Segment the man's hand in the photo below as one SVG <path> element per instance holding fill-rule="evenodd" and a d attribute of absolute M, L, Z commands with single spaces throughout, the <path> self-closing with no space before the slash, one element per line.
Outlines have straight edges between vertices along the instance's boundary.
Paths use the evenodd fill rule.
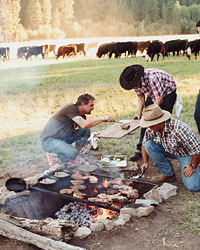
<path fill-rule="evenodd" d="M 191 165 L 192 164 L 187 164 L 183 167 L 185 168 L 184 173 L 184 177 L 190 177 L 196 170 L 197 169 L 193 169 Z"/>
<path fill-rule="evenodd" d="M 138 114 L 134 115 L 133 119 L 136 120 L 142 119 L 140 118 L 142 117 Z"/>
<path fill-rule="evenodd" d="M 149 164 L 147 163 L 143 163 L 141 167 L 142 174 L 149 166 Z"/>
<path fill-rule="evenodd" d="M 103 118 L 103 122 L 114 122 L 115 121 L 114 118 L 113 118 L 109 116 L 104 116 Z"/>

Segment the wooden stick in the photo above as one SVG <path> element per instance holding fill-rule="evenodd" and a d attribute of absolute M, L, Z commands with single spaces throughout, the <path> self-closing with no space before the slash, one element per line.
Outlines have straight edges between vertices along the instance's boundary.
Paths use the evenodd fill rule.
<path fill-rule="evenodd" d="M 37 234 L 35 234 L 17 226 L 5 220 L 6 219 L 2 220 L 0 217 L 0 235 L 4 236 L 8 238 L 13 239 L 24 242 L 25 243 L 34 245 L 39 248 L 46 250 L 85 250 L 85 249 L 78 247 L 70 245 L 66 243 L 60 241 L 56 241 Z"/>

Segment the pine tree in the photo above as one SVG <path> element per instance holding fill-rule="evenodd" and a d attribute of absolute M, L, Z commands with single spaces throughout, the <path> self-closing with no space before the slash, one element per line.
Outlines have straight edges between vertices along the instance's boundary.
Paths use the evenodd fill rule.
<path fill-rule="evenodd" d="M 10 0 L 8 3 L 9 13 L 10 19 L 9 30 L 11 37 L 11 41 L 16 41 L 16 36 L 18 27 L 20 20 L 19 16 L 20 8 L 20 0 Z"/>
<path fill-rule="evenodd" d="M 0 0 L 0 24 L 1 34 L 0 38 L 1 42 L 7 42 L 9 39 L 9 10 L 7 3 L 7 0 Z"/>
<path fill-rule="evenodd" d="M 51 25 L 53 29 L 54 28 L 60 29 L 60 14 L 57 8 L 56 7 L 52 13 Z"/>
<path fill-rule="evenodd" d="M 174 0 L 168 0 L 168 2 L 166 8 L 166 24 L 171 25 L 173 24 L 174 16 L 174 7 L 175 3 Z"/>
<path fill-rule="evenodd" d="M 49 0 L 40 0 L 41 7 L 42 17 L 42 24 L 45 25 L 49 25 L 51 20 L 51 1 Z"/>
<path fill-rule="evenodd" d="M 27 9 L 27 13 L 25 23 L 26 21 L 26 27 L 32 30 L 36 30 L 39 29 L 40 25 L 41 25 L 42 21 L 41 6 L 39 1 L 37 0 L 29 0 L 28 3 Z"/>

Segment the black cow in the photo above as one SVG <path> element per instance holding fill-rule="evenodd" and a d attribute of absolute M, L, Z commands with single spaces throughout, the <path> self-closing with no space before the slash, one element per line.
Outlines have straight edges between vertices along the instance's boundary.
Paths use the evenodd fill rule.
<path fill-rule="evenodd" d="M 101 44 L 98 48 L 96 55 L 98 58 L 102 58 L 100 57 L 107 55 L 108 53 L 110 58 L 110 54 L 112 51 L 113 47 L 112 45 L 116 43 L 114 42 L 110 43 L 107 43 Z"/>
<path fill-rule="evenodd" d="M 200 39 L 197 39 L 189 42 L 187 47 L 186 54 L 188 58 L 189 60 L 192 52 L 193 54 L 194 52 L 195 58 L 196 60 L 197 58 L 197 54 L 199 54 L 200 48 Z"/>
<path fill-rule="evenodd" d="M 104 55 L 108 54 L 109 56 L 110 59 L 114 53 L 115 58 L 120 58 L 122 54 L 129 56 L 129 55 L 136 56 L 137 50 L 138 45 L 137 42 L 133 42 L 129 41 L 131 42 L 115 42 L 103 44 L 99 46 L 97 53 L 97 55 L 99 58 L 103 56 Z"/>
<path fill-rule="evenodd" d="M 178 39 L 176 40 L 172 40 L 165 42 L 164 47 L 165 45 L 165 56 L 168 56 L 168 53 L 172 52 L 173 54 L 174 57 L 176 52 L 178 57 L 180 52 L 180 51 L 184 51 L 183 52 L 184 55 L 187 47 L 188 40 L 184 40 Z"/>
<path fill-rule="evenodd" d="M 137 51 L 138 47 L 138 43 L 137 42 L 133 42 L 130 41 L 126 42 L 118 42 L 114 44 L 113 45 L 112 51 L 110 52 L 109 57 L 110 58 L 112 57 L 112 53 L 116 54 L 115 55 L 115 58 L 120 58 L 123 53 L 128 56 L 130 55 L 132 56 L 136 56 Z"/>
<path fill-rule="evenodd" d="M 8 47 L 0 47 L 0 56 L 3 57 L 3 61 L 5 61 L 5 60 L 10 58 L 10 48 Z"/>
<path fill-rule="evenodd" d="M 45 52 L 44 50 L 44 46 L 32 46 L 34 47 L 30 47 L 27 52 L 26 57 L 25 55 L 26 60 L 28 60 L 30 56 L 30 60 L 32 55 L 33 57 L 33 55 L 37 57 L 40 53 L 41 54 L 43 59 L 44 59 Z"/>
<path fill-rule="evenodd" d="M 149 44 L 147 51 L 147 53 L 145 57 L 146 61 L 150 61 L 149 60 L 150 57 L 152 62 L 154 57 L 157 53 L 157 60 L 159 59 L 159 55 L 162 54 L 164 59 L 165 49 L 163 43 L 160 41 L 153 41 L 153 42 Z"/>
<path fill-rule="evenodd" d="M 23 46 L 25 47 L 19 47 L 17 50 L 17 58 L 23 58 L 24 56 L 24 59 L 26 55 L 29 47 L 27 46 Z"/>

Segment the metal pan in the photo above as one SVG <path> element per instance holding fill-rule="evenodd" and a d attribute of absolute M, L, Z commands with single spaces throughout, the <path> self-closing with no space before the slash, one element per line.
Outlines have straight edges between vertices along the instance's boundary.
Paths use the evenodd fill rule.
<path fill-rule="evenodd" d="M 43 176 L 38 179 L 38 183 L 40 183 L 40 185 L 45 186 L 50 186 L 54 185 L 58 182 L 58 178 L 54 176 L 50 175 L 46 175 L 44 176 Z M 50 183 L 42 183 L 43 179 L 44 181 L 46 179 L 51 179 L 55 181 L 56 182 Z"/>
<path fill-rule="evenodd" d="M 9 191 L 20 192 L 27 189 L 27 185 L 25 180 L 21 178 L 12 178 L 9 174 L 10 178 L 6 181 L 5 185 L 6 187 Z"/>

